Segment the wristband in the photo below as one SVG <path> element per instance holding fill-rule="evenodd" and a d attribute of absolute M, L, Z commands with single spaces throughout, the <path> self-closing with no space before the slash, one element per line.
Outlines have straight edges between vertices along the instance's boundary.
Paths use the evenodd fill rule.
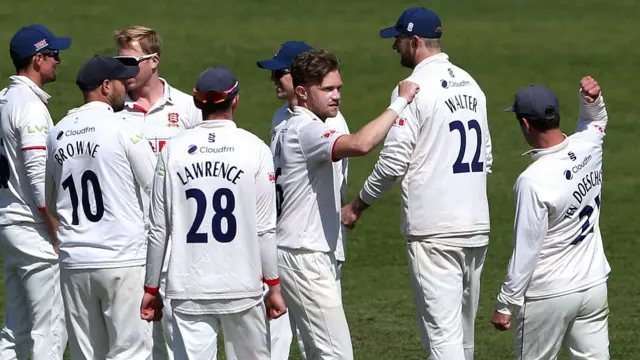
<path fill-rule="evenodd" d="M 154 295 L 159 292 L 159 287 L 152 287 L 144 286 L 144 291 L 149 294 Z"/>
<path fill-rule="evenodd" d="M 399 116 L 401 113 L 405 108 L 408 104 L 407 100 L 406 99 L 402 97 L 397 97 L 393 102 L 387 109 L 388 109 L 395 111 Z"/>
<path fill-rule="evenodd" d="M 280 284 L 280 279 L 278 278 L 274 279 L 265 279 L 263 280 L 267 285 L 272 286 Z"/>

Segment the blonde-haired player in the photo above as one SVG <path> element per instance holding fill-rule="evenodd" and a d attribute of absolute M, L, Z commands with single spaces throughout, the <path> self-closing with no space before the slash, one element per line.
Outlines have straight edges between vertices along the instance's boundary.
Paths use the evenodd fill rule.
<path fill-rule="evenodd" d="M 163 42 L 160 36 L 154 29 L 143 26 L 133 26 L 117 32 L 115 36 L 118 56 L 115 57 L 126 65 L 139 65 L 140 73 L 134 78 L 128 81 L 128 95 L 125 100 L 125 108 L 122 113 L 133 125 L 138 126 L 150 143 L 157 156 L 170 138 L 186 129 L 193 128 L 201 119 L 201 112 L 195 107 L 192 97 L 173 87 L 159 75 L 159 68 Z M 165 360 L 165 355 L 173 359 L 172 342 L 171 305 L 167 302 L 164 307 L 163 319 L 161 323 L 154 323 L 153 337 L 154 341 L 153 360 Z M 163 292 L 166 274 L 166 264 L 164 265 L 160 292 Z M 166 342 L 166 352 L 163 343 Z"/>

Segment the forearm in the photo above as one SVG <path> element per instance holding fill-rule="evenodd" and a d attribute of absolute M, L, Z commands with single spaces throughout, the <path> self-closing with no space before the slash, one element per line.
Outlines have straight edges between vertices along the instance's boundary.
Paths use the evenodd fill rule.
<path fill-rule="evenodd" d="M 368 123 L 362 128 L 354 134 L 354 142 L 361 145 L 359 146 L 367 152 L 369 152 L 382 141 L 389 131 L 391 127 L 407 105 L 407 101 L 402 97 L 398 97 L 389 108 L 388 108 L 374 120 Z"/>
<path fill-rule="evenodd" d="M 147 248 L 146 270 L 145 283 L 145 290 L 152 293 L 159 289 L 160 277 L 168 244 L 166 231 L 156 226 L 152 226 L 149 232 Z"/>
<path fill-rule="evenodd" d="M 267 285 L 271 286 L 279 284 L 279 279 L 278 268 L 276 234 L 274 229 L 258 234 L 262 271 L 264 281 Z"/>
<path fill-rule="evenodd" d="M 595 102 L 589 104 L 582 95 L 582 91 L 581 90 L 580 97 L 579 118 L 578 131 L 584 130 L 587 126 L 591 124 L 599 126 L 603 131 L 608 122 L 608 116 L 605 103 L 602 94 L 599 95 Z"/>

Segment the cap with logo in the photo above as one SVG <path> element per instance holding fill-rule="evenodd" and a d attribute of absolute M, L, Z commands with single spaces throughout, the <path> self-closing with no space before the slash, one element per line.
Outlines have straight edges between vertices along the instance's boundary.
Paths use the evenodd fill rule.
<path fill-rule="evenodd" d="M 553 91 L 546 87 L 539 85 L 531 85 L 518 91 L 515 97 L 514 104 L 504 111 L 516 113 L 518 117 L 522 117 L 531 120 L 554 120 L 559 113 L 560 107 L 558 98 Z"/>
<path fill-rule="evenodd" d="M 263 69 L 274 71 L 285 69 L 289 68 L 289 67 L 293 61 L 293 58 L 299 54 L 314 49 L 304 42 L 292 41 L 288 41 L 283 43 L 274 55 L 272 59 L 257 61 L 257 66 Z"/>
<path fill-rule="evenodd" d="M 217 104 L 234 98 L 239 91 L 239 84 L 237 78 L 229 69 L 222 67 L 211 67 L 200 74 L 194 89 L 196 100 L 203 103 L 212 103 Z"/>
<path fill-rule="evenodd" d="M 423 7 L 413 7 L 404 11 L 394 26 L 380 30 L 380 36 L 383 38 L 392 38 L 402 34 L 415 35 L 426 38 L 440 38 L 442 34 L 442 27 L 441 22 L 436 13 Z"/>
<path fill-rule="evenodd" d="M 80 69 L 77 75 L 76 84 L 83 91 L 90 91 L 98 87 L 106 80 L 114 80 L 119 79 L 123 80 L 133 78 L 138 74 L 140 70 L 138 66 L 126 66 L 113 57 L 101 55 L 95 55 L 95 56 L 86 61 Z"/>
<path fill-rule="evenodd" d="M 70 37 L 57 37 L 48 29 L 41 25 L 33 24 L 24 27 L 17 31 L 12 38 L 10 44 L 10 54 L 13 61 L 24 59 L 46 50 L 63 50 L 68 49 L 71 45 L 72 41 Z"/>

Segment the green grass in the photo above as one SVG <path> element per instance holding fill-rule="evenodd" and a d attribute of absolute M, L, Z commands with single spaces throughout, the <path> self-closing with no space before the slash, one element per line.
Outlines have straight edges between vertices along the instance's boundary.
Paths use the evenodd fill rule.
<path fill-rule="evenodd" d="M 404 8 L 418 4 L 435 9 L 443 20 L 443 46 L 453 62 L 471 72 L 486 93 L 494 151 L 494 171 L 489 180 L 492 235 L 483 276 L 481 302 L 476 324 L 476 359 L 513 359 L 512 332 L 496 333 L 489 321 L 511 251 L 513 214 L 512 183 L 530 160 L 519 155 L 527 149 L 512 115 L 502 112 L 510 104 L 516 90 L 531 83 L 541 83 L 553 88 L 561 100 L 564 132 L 572 133 L 577 115 L 577 93 L 580 77 L 590 74 L 601 83 L 611 119 L 605 146 L 604 185 L 601 225 L 607 254 L 613 270 L 609 281 L 611 358 L 630 359 L 637 357 L 640 319 L 640 288 L 635 285 L 640 266 L 637 260 L 640 228 L 635 204 L 640 192 L 635 154 L 639 154 L 637 118 L 637 87 L 640 32 L 637 25 L 640 9 L 633 0 L 600 1 L 516 0 L 475 1 L 471 0 L 418 2 L 373 0 L 363 1 L 221 1 L 165 0 L 128 2 L 23 0 L 6 2 L 0 9 L 0 43 L 5 44 L 19 27 L 31 23 L 43 23 L 59 35 L 72 35 L 74 42 L 70 50 L 63 52 L 58 81 L 44 88 L 51 94 L 50 111 L 56 120 L 82 101 L 74 82 L 78 67 L 93 53 L 114 54 L 113 31 L 140 23 L 159 29 L 165 43 L 160 72 L 173 85 L 186 91 L 192 88 L 199 73 L 211 65 L 225 65 L 239 76 L 242 95 L 236 122 L 267 140 L 271 116 L 279 105 L 267 72 L 257 68 L 254 61 L 270 57 L 283 40 L 303 40 L 316 47 L 333 50 L 341 59 L 344 85 L 342 110 L 353 132 L 385 108 L 394 85 L 410 73 L 399 65 L 399 57 L 391 48 L 392 41 L 378 38 L 378 29 L 393 24 Z M 364 215 L 357 229 L 348 236 L 348 259 L 343 272 L 344 301 L 357 359 L 426 359 L 419 340 L 410 287 L 404 241 L 399 233 L 399 196 L 396 188 Z M 349 197 L 357 193 L 374 165 L 377 153 L 351 161 Z M 0 65 L 0 84 L 13 72 L 7 51 Z"/>

